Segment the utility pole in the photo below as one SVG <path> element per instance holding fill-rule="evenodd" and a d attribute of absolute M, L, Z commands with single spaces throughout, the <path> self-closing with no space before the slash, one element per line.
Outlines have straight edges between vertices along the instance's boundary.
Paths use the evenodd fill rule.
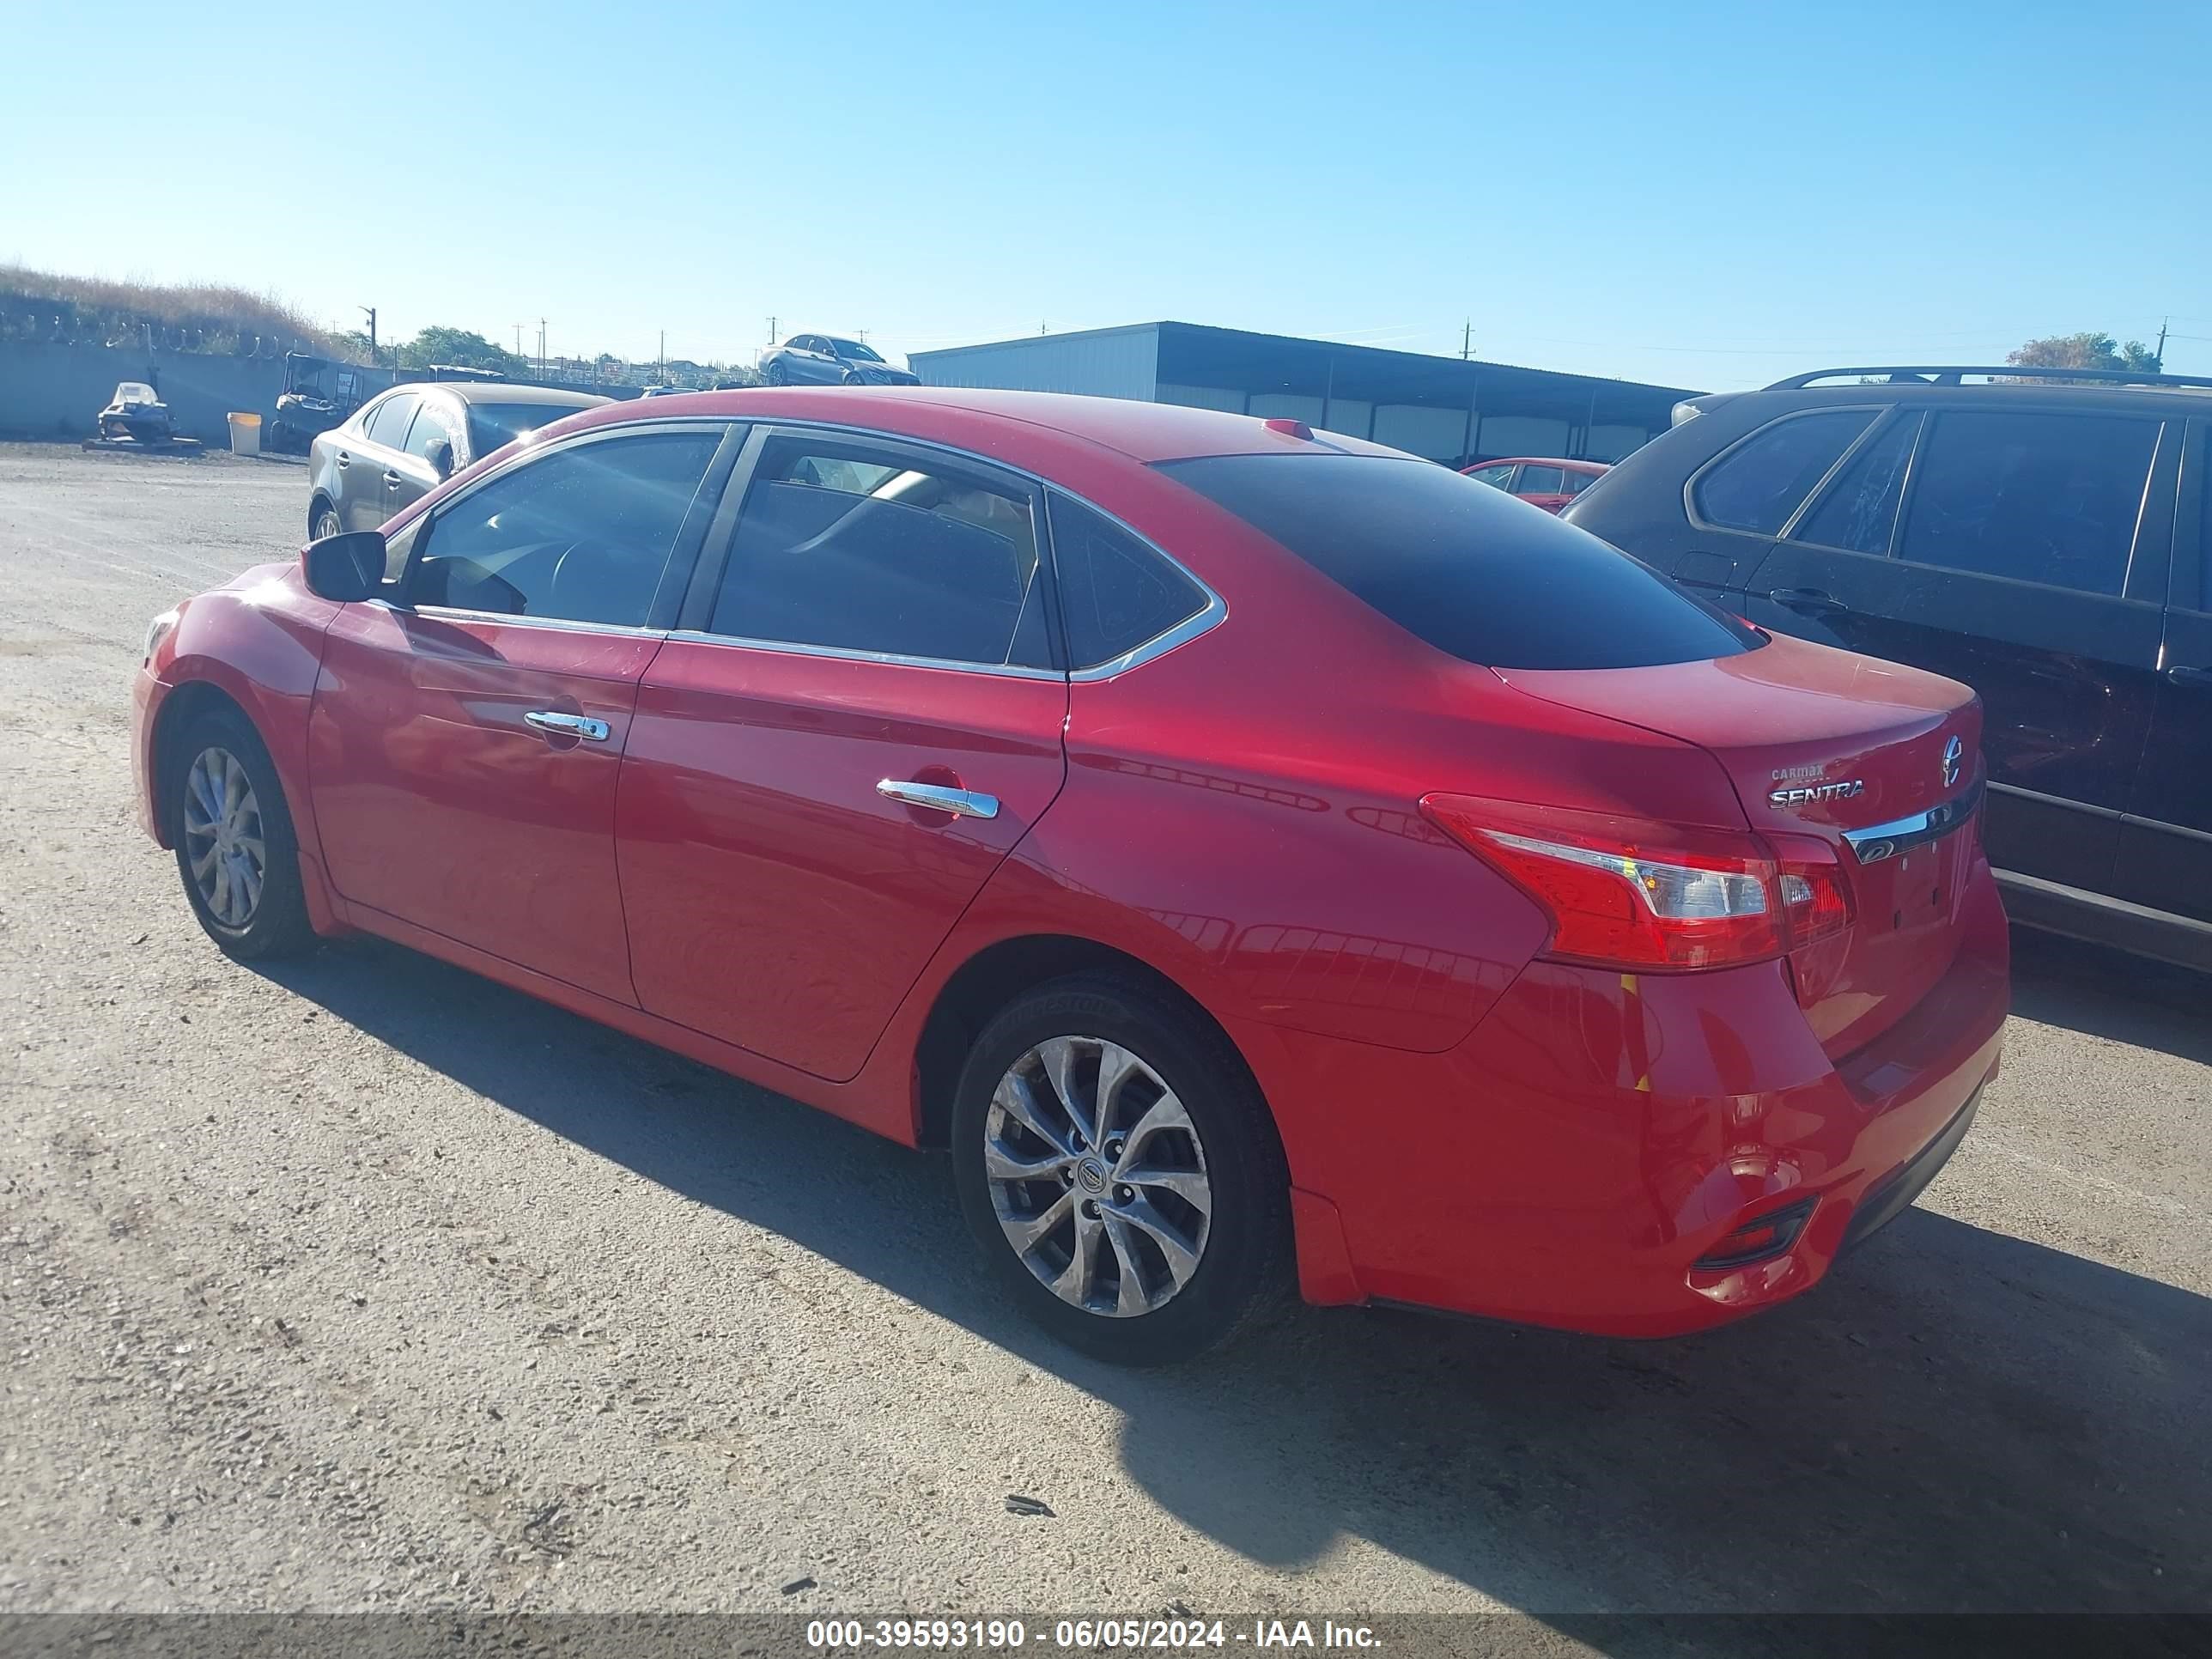
<path fill-rule="evenodd" d="M 2170 318 L 2162 319 L 2154 355 L 2157 367 L 2160 371 L 2163 368 L 2163 354 L 2170 325 Z"/>
<path fill-rule="evenodd" d="M 665 329 L 659 331 L 659 374 L 658 379 L 659 384 L 665 384 Z"/>
<path fill-rule="evenodd" d="M 1042 336 L 1049 332 L 1047 323 L 1044 319 L 1041 319 L 1040 325 L 1040 335 Z"/>
<path fill-rule="evenodd" d="M 772 315 L 768 319 L 769 331 L 768 343 L 772 345 L 776 343 L 778 337 L 777 318 Z"/>
<path fill-rule="evenodd" d="M 542 317 L 538 321 L 538 374 L 541 380 L 545 377 L 547 356 L 546 326 L 547 319 Z"/>
<path fill-rule="evenodd" d="M 517 322 L 513 325 L 515 337 L 514 354 L 520 359 L 523 355 L 523 348 L 522 331 L 525 325 L 522 322 Z"/>
<path fill-rule="evenodd" d="M 375 307 L 362 307 L 357 308 L 364 312 L 368 319 L 369 345 L 373 367 L 379 362 L 377 342 L 377 311 Z M 2164 337 L 2161 332 L 2161 343 Z"/>
<path fill-rule="evenodd" d="M 1464 362 L 1471 357 L 1471 317 L 1467 322 L 1463 329 L 1462 357 Z"/>

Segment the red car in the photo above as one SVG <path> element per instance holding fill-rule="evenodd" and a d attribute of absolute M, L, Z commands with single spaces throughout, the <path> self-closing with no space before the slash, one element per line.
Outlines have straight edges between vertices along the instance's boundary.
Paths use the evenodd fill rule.
<path fill-rule="evenodd" d="M 1290 1277 L 1314 1304 L 1390 1301 L 1607 1334 L 1686 1333 L 1783 1302 L 1914 1198 L 1960 1140 L 1996 1066 L 2008 991 L 2006 927 L 1978 836 L 1980 705 L 1954 681 L 1749 629 L 1588 536 L 1424 461 L 1288 422 L 1116 400 L 988 392 L 838 388 L 702 394 L 580 412 L 475 465 L 376 531 L 326 538 L 157 618 L 137 682 L 137 758 L 146 828 L 174 854 L 188 902 L 226 952 L 256 958 L 355 928 L 404 943 L 912 1144 L 951 1147 L 965 1213 L 1008 1292 L 1066 1340 L 1114 1359 L 1156 1363 L 1217 1340 Z"/>
<path fill-rule="evenodd" d="M 1507 458 L 1462 469 L 1463 474 L 1557 514 L 1587 487 L 1611 469 L 1607 463 L 1554 458 Z"/>

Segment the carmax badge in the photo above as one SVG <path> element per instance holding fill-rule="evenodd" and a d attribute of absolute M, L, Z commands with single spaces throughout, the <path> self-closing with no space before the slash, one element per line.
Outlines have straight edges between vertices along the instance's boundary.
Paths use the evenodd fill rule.
<path fill-rule="evenodd" d="M 1812 803 L 1823 803 L 1852 798 L 1863 792 L 1863 781 L 1856 779 L 1816 785 L 1779 788 L 1771 791 L 1768 798 L 1771 804 L 1778 807 L 1793 810 Z"/>

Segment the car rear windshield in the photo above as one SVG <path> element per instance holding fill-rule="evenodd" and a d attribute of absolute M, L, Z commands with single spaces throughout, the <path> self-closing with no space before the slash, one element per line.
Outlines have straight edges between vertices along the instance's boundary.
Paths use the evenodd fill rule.
<path fill-rule="evenodd" d="M 1449 469 L 1417 459 L 1310 453 L 1212 457 L 1161 464 L 1159 470 L 1233 513 L 1425 642 L 1468 662 L 1504 668 L 1582 669 L 1642 666 L 1730 656 L 1759 645 L 1761 638 L 1686 594 L 1665 578 L 1589 534 Z"/>
<path fill-rule="evenodd" d="M 538 428 L 576 412 L 576 408 L 552 403 L 470 404 L 468 416 L 473 456 L 480 458 Z"/>

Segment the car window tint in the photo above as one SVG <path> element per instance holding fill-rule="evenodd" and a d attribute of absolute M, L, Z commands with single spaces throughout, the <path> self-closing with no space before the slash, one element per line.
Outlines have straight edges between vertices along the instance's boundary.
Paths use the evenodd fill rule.
<path fill-rule="evenodd" d="M 1510 486 L 1513 468 L 1510 464 L 1484 466 L 1468 475 L 1479 482 L 1503 490 Z"/>
<path fill-rule="evenodd" d="M 392 397 L 377 406 L 368 422 L 364 434 L 368 441 L 394 449 L 400 449 L 420 398 L 416 393 L 403 393 Z"/>
<path fill-rule="evenodd" d="M 1208 597 L 1186 574 L 1097 511 L 1055 493 L 1048 507 L 1072 668 L 1085 669 L 1111 662 L 1205 610 Z"/>
<path fill-rule="evenodd" d="M 1564 486 L 1565 491 L 1571 496 L 1577 495 L 1596 480 L 1600 475 L 1572 471 L 1565 472 Z"/>
<path fill-rule="evenodd" d="M 1917 414 L 1905 414 L 1894 419 L 1855 453 L 1820 501 L 1799 523 L 1794 539 L 1870 554 L 1887 554 L 1901 496 L 1907 464 L 1920 423 Z"/>
<path fill-rule="evenodd" d="M 1778 534 L 1789 518 L 1876 413 L 1873 409 L 1818 412 L 1781 419 L 1753 435 L 1705 472 L 1695 486 L 1693 495 L 1699 516 L 1708 524 L 1764 535 Z"/>
<path fill-rule="evenodd" d="M 714 632 L 737 638 L 970 664 L 1049 667 L 1036 538 L 1028 497 L 993 489 L 954 470 L 922 469 L 865 447 L 821 447 L 806 440 L 771 443 L 746 492 L 709 625 Z"/>
<path fill-rule="evenodd" d="M 1550 514 L 1532 512 L 1451 471 L 1411 459 L 1307 453 L 1216 457 L 1161 464 L 1160 470 L 1227 508 L 1414 636 L 1465 661 L 1502 667 L 1581 669 L 1645 665 L 1732 656 L 1759 644 L 1759 636 L 1727 621 L 1644 565 Z"/>
<path fill-rule="evenodd" d="M 1521 477 L 1516 493 L 1527 495 L 1559 494 L 1564 491 L 1564 470 L 1556 466 L 1528 465 L 1522 468 Z"/>
<path fill-rule="evenodd" d="M 1911 562 L 2111 595 L 2121 593 L 2159 428 L 2156 420 L 2051 413 L 1959 410 L 1933 416 L 1917 467 L 1898 555 Z"/>
<path fill-rule="evenodd" d="M 433 446 L 439 441 L 452 443 L 456 440 L 447 413 L 439 404 L 425 400 L 421 405 L 408 433 L 405 447 L 408 453 L 417 457 L 427 459 Z"/>
<path fill-rule="evenodd" d="M 575 445 L 523 464 L 468 494 L 434 516 L 424 555 L 408 581 L 408 596 L 413 602 L 518 616 L 635 627 L 644 625 L 686 518 L 720 439 L 712 431 L 640 434 Z"/>

